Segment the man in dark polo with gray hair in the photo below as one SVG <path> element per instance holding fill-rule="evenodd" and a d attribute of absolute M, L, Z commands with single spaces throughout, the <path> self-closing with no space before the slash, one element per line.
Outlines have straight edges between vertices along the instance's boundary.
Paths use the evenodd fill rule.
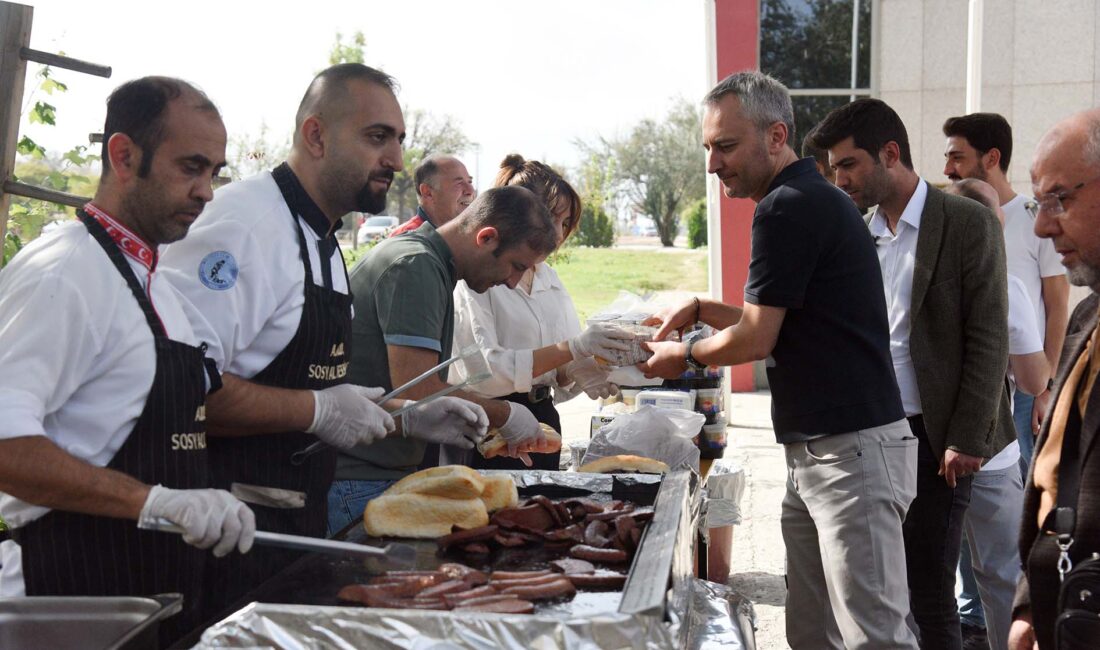
<path fill-rule="evenodd" d="M 793 649 L 917 648 L 915 636 L 905 623 L 909 610 L 902 525 L 916 489 L 916 442 L 905 419 L 891 361 L 885 296 L 874 245 L 854 204 L 818 173 L 812 158 L 799 159 L 791 144 L 795 142 L 793 111 L 786 87 L 760 72 L 741 72 L 722 80 L 704 99 L 703 143 L 708 152 L 708 171 L 721 179 L 728 197 L 749 198 L 758 204 L 752 222 L 752 252 L 743 308 L 700 298 L 657 315 L 663 324 L 655 339 L 700 320 L 722 331 L 695 343 L 651 343 L 654 357 L 642 367 L 649 375 L 676 378 L 689 366 L 732 365 L 767 359 L 776 440 L 784 445 L 788 472 L 781 522 L 787 554 L 787 640 Z"/>

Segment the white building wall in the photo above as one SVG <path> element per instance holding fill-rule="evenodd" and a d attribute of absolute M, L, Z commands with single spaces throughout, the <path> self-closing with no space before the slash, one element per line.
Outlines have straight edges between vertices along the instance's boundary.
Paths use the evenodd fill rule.
<path fill-rule="evenodd" d="M 1028 169 L 1037 140 L 1053 124 L 1069 114 L 1100 104 L 1100 3 L 1096 0 L 984 0 L 981 111 L 1002 113 L 1014 128 L 1014 150 L 1008 177 L 1018 192 L 1031 193 Z M 930 182 L 943 182 L 944 142 L 941 127 L 945 118 L 965 113 L 967 0 L 879 0 L 878 88 L 878 96 L 895 108 L 907 126 L 916 170 Z"/>

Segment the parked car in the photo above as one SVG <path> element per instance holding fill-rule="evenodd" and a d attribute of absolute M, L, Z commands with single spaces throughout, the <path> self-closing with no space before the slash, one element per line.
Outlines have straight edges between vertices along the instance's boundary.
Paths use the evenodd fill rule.
<path fill-rule="evenodd" d="M 358 244 L 364 244 L 376 240 L 384 238 L 389 232 L 399 224 L 399 218 L 392 216 L 379 215 L 381 216 L 370 216 L 366 218 L 360 227 L 358 233 Z"/>
<path fill-rule="evenodd" d="M 635 235 L 642 237 L 657 237 L 658 235 L 657 229 L 654 221 L 649 218 L 641 217 L 643 218 L 638 218 L 634 227 Z"/>

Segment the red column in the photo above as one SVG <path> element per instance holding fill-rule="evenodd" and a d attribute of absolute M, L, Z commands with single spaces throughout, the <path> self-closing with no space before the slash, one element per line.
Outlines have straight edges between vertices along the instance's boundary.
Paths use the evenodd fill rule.
<path fill-rule="evenodd" d="M 717 78 L 721 80 L 734 72 L 758 69 L 759 31 L 759 0 L 715 0 L 715 41 Z M 721 254 L 722 300 L 729 304 L 742 305 L 750 255 L 750 241 L 751 223 L 755 204 L 747 199 L 732 199 L 722 195 L 719 202 L 719 215 L 721 226 Z M 730 389 L 739 392 L 755 390 L 751 363 L 730 368 Z"/>

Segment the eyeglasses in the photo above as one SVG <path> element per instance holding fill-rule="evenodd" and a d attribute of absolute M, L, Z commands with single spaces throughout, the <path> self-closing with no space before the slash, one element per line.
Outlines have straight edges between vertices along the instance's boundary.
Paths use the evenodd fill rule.
<path fill-rule="evenodd" d="M 1059 216 L 1065 212 L 1063 202 L 1073 196 L 1073 195 L 1086 186 L 1100 180 L 1100 175 L 1094 178 L 1081 182 L 1069 189 L 1035 196 L 1035 201 L 1038 207 L 1036 214 L 1045 213 L 1049 216 L 1054 217 Z"/>

